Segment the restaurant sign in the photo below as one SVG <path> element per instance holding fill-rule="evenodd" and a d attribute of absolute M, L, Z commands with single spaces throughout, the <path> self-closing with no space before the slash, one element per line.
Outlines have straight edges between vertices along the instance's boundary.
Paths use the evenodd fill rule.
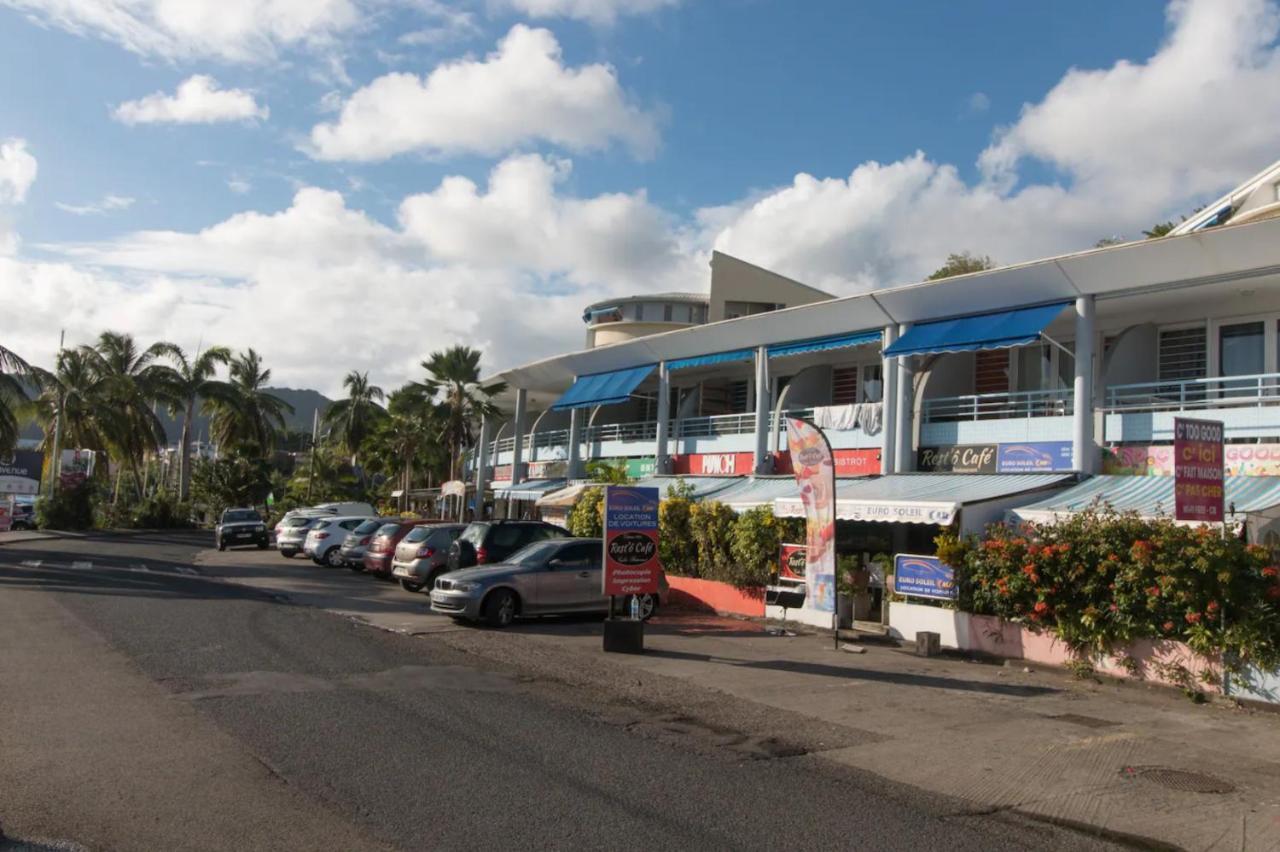
<path fill-rule="evenodd" d="M 954 445 L 919 448 L 917 469 L 923 472 L 986 474 L 997 473 L 1028 473 L 1070 471 L 1074 469 L 1071 441 L 1050 441 L 992 444 Z"/>
<path fill-rule="evenodd" d="M 1224 516 L 1223 427 L 1222 422 L 1174 417 L 1174 430 L 1175 520 L 1212 523 L 1221 522 Z"/>

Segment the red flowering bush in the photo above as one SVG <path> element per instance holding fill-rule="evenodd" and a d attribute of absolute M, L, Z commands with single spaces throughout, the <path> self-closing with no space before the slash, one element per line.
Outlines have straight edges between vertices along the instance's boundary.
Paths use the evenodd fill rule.
<path fill-rule="evenodd" d="M 1138 639 L 1172 639 L 1184 642 L 1199 653 L 1209 655 L 1225 650 L 1231 657 L 1272 668 L 1280 666 L 1280 571 L 1264 548 L 1222 535 L 1220 529 L 1184 527 L 1168 519 L 1148 519 L 1106 511 L 1085 511 L 1055 524 L 993 525 L 983 537 L 959 541 L 947 535 L 939 538 L 939 548 L 957 568 L 961 610 L 1023 622 L 1031 629 L 1051 632 L 1079 653 L 1106 652 Z"/>

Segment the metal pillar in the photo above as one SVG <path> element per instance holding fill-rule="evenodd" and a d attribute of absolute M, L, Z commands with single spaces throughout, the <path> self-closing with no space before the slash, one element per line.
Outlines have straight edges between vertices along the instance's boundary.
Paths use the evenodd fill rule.
<path fill-rule="evenodd" d="M 512 484 L 516 485 L 526 480 L 523 455 L 525 435 L 525 422 L 527 411 L 527 390 L 523 388 L 516 389 L 515 408 L 513 419 Z"/>
<path fill-rule="evenodd" d="M 897 446 L 897 433 L 896 429 L 898 404 L 897 395 L 897 358 L 882 357 L 882 431 L 881 474 L 888 474 L 894 472 Z M 898 333 L 896 325 L 889 325 L 884 328 L 882 347 L 882 352 L 898 340 Z"/>
<path fill-rule="evenodd" d="M 582 408 L 573 408 L 570 412 L 570 423 L 568 441 L 568 452 L 567 471 L 569 479 L 581 479 L 584 474 L 581 456 Z"/>
<path fill-rule="evenodd" d="M 1094 473 L 1099 455 L 1094 436 L 1093 358 L 1095 319 L 1095 304 L 1092 296 L 1082 296 L 1076 299 L 1075 312 L 1074 396 L 1073 431 L 1073 468 L 1083 473 Z"/>
<path fill-rule="evenodd" d="M 655 457 L 655 473 L 664 474 L 669 472 L 669 442 L 668 438 L 670 411 L 670 375 L 666 362 L 662 361 L 658 365 L 657 413 Z"/>
<path fill-rule="evenodd" d="M 474 520 L 482 520 L 484 516 L 484 497 L 487 486 L 489 458 L 489 450 L 491 426 L 491 418 L 487 416 L 481 418 L 481 423 L 478 444 L 474 456 L 476 465 L 475 476 L 475 507 Z"/>
<path fill-rule="evenodd" d="M 914 392 L 914 373 L 909 356 L 897 357 L 896 420 L 895 426 L 896 438 L 894 469 L 897 474 L 914 470 L 914 454 L 913 441 L 914 429 L 913 414 Z M 912 323 L 902 323 L 899 328 L 899 336 L 906 334 L 912 328 Z"/>
<path fill-rule="evenodd" d="M 761 345 L 756 351 L 755 370 L 755 443 L 753 471 L 758 474 L 769 473 L 768 458 L 770 439 L 770 387 L 767 348 Z"/>

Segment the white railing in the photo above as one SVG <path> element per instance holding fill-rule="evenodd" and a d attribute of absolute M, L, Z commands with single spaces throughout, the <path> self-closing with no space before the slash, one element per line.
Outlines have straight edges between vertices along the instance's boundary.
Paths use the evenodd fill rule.
<path fill-rule="evenodd" d="M 657 421 L 639 422 L 608 424 L 592 426 L 584 430 L 584 440 L 588 443 L 608 442 L 609 441 L 636 442 L 656 440 Z"/>
<path fill-rule="evenodd" d="M 1250 375 L 1117 385 L 1106 389 L 1105 411 L 1160 411 L 1272 405 L 1280 404 L 1280 373 Z"/>
<path fill-rule="evenodd" d="M 922 421 L 926 423 L 1060 416 L 1072 415 L 1074 395 L 1071 388 L 1055 389 L 967 395 L 927 399 L 923 402 Z"/>

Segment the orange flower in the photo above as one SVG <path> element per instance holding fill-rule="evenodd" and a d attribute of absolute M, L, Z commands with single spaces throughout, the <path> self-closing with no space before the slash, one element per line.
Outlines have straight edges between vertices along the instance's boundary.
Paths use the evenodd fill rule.
<path fill-rule="evenodd" d="M 1261 569 L 1262 576 L 1270 578 L 1274 578 L 1280 575 L 1280 569 L 1276 566 L 1268 566 Z"/>
<path fill-rule="evenodd" d="M 1201 615 L 1196 612 L 1189 612 L 1185 614 L 1185 620 L 1190 624 L 1197 624 L 1201 619 Z"/>
<path fill-rule="evenodd" d="M 1211 600 L 1207 605 L 1206 609 L 1209 614 L 1216 613 L 1219 609 L 1219 603 L 1215 600 Z"/>
<path fill-rule="evenodd" d="M 1166 632 L 1171 632 L 1174 628 L 1174 623 L 1171 621 L 1167 621 L 1162 625 L 1162 629 Z"/>
<path fill-rule="evenodd" d="M 1152 597 L 1157 597 L 1161 594 L 1161 590 L 1159 586 L 1153 586 L 1146 590 L 1147 594 Z"/>
<path fill-rule="evenodd" d="M 1042 614 L 1048 611 L 1049 607 L 1047 603 L 1043 601 L 1040 601 L 1035 604 L 1034 609 L 1036 613 Z"/>

